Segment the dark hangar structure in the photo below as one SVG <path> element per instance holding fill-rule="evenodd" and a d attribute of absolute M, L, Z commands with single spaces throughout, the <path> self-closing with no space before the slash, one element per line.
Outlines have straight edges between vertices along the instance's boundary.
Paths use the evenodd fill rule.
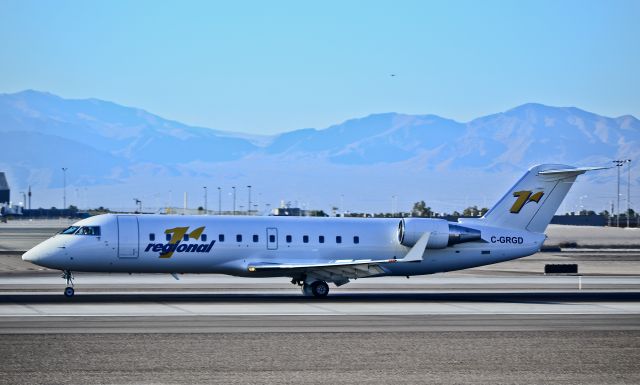
<path fill-rule="evenodd" d="M 10 191 L 8 183 L 4 172 L 0 172 L 0 205 L 4 204 L 8 204 L 10 201 Z"/>

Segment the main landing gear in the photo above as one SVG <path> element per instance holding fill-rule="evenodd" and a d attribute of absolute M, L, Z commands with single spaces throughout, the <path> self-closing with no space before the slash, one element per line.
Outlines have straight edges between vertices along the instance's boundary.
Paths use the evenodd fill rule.
<path fill-rule="evenodd" d="M 329 292 L 329 288 L 328 284 L 324 281 L 317 280 L 319 281 L 314 281 L 310 283 L 305 282 L 302 286 L 302 291 L 303 295 L 308 296 L 313 296 L 317 298 L 321 298 L 327 296 Z"/>
<path fill-rule="evenodd" d="M 64 270 L 61 277 L 66 280 L 67 287 L 64 289 L 64 293 L 65 297 L 69 298 L 73 297 L 75 292 L 73 286 L 73 275 L 71 271 L 69 270 Z"/>
<path fill-rule="evenodd" d="M 303 296 L 312 296 L 316 298 L 322 298 L 327 296 L 329 292 L 329 288 L 328 283 L 322 280 L 312 277 L 307 276 L 306 274 L 302 274 L 301 276 L 293 277 L 291 281 L 292 284 L 301 286 Z"/>

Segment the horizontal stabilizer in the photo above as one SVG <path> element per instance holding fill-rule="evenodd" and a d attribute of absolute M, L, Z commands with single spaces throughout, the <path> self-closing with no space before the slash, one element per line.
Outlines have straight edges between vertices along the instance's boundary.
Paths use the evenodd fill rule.
<path fill-rule="evenodd" d="M 540 175 L 547 175 L 570 174 L 579 175 L 589 171 L 602 170 L 612 168 L 610 167 L 584 167 L 580 168 L 574 168 L 558 169 L 554 169 L 542 171 L 537 172 Z"/>

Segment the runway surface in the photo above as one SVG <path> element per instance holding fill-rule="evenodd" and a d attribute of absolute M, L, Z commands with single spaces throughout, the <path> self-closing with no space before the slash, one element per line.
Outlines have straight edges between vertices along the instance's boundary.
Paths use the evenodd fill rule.
<path fill-rule="evenodd" d="M 466 314 L 438 314 L 418 315 L 394 314 L 380 315 L 246 315 L 136 316 L 44 316 L 34 317 L 6 316 L 1 319 L 1 334 L 107 334 L 149 333 L 160 334 L 237 333 L 309 333 L 313 332 L 334 333 L 430 332 L 487 331 L 573 331 L 577 330 L 624 331 L 640 331 L 640 314 Z"/>
<path fill-rule="evenodd" d="M 265 316 L 368 316 L 441 315 L 515 315 L 519 314 L 534 315 L 587 314 L 640 314 L 640 292 L 550 292 L 546 293 L 530 292 L 499 292 L 495 293 L 404 293 L 382 294 L 342 294 L 323 299 L 308 298 L 297 295 L 249 294 L 199 294 L 181 293 L 177 294 L 107 293 L 88 294 L 70 299 L 54 294 L 31 294 L 27 293 L 7 294 L 0 295 L 0 331 L 3 331 L 4 317 L 22 317 L 26 320 L 33 317 L 68 316 L 90 317 L 143 316 L 235 316 L 240 315 L 260 317 Z"/>
<path fill-rule="evenodd" d="M 2 334 L 0 341 L 0 384 L 206 384 L 274 383 L 409 384 L 483 384 L 492 383 L 640 384 L 640 373 L 638 361 L 640 338 L 637 315 L 575 315 L 570 316 L 390 316 L 380 317 L 320 316 L 298 317 L 237 317 L 89 318 L 38 318 L 39 326 L 30 321 L 22 327 L 20 319 L 4 321 L 16 328 L 27 327 L 28 334 Z M 53 326 L 59 333 L 47 332 Z"/>
<path fill-rule="evenodd" d="M 109 291 L 83 293 L 71 299 L 49 292 L 1 292 L 0 297 L 0 384 L 181 384 L 302 383 L 383 384 L 395 383 L 474 384 L 499 383 L 640 384 L 640 292 L 636 290 L 486 291 L 471 290 L 412 292 L 393 280 L 387 286 L 392 292 L 341 292 L 324 299 L 305 298 L 290 290 L 285 293 L 267 289 L 231 293 L 230 288 L 205 292 Z"/>

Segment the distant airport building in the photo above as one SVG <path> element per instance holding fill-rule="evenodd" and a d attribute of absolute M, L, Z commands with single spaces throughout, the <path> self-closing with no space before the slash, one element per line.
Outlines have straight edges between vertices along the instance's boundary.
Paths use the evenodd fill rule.
<path fill-rule="evenodd" d="M 287 207 L 283 207 L 279 208 L 276 208 L 272 210 L 272 215 L 277 216 L 302 216 L 302 211 L 304 211 L 299 208 Z"/>
<path fill-rule="evenodd" d="M 16 205 L 12 207 L 10 204 L 10 191 L 9 186 L 7 182 L 6 177 L 4 172 L 0 172 L 0 217 L 2 217 L 2 222 L 6 222 L 6 215 L 21 215 L 22 207 Z"/>
<path fill-rule="evenodd" d="M 294 207 L 282 207 L 271 210 L 270 215 L 275 216 L 314 216 L 327 217 L 328 215 L 321 210 L 304 210 L 300 208 Z"/>
<path fill-rule="evenodd" d="M 87 212 L 79 211 L 75 209 L 61 209 L 53 208 L 49 209 L 39 208 L 37 209 L 27 209 L 21 210 L 21 214 L 24 218 L 43 219 L 71 218 L 77 218 L 82 219 L 87 218 L 92 215 Z"/>
<path fill-rule="evenodd" d="M 607 219 L 604 215 L 594 214 L 590 215 L 556 215 L 551 219 L 551 224 L 567 225 L 580 226 L 607 226 Z"/>
<path fill-rule="evenodd" d="M 10 191 L 9 186 L 7 182 L 6 177 L 4 172 L 0 172 L 0 205 L 4 204 L 8 204 L 10 201 Z"/>

